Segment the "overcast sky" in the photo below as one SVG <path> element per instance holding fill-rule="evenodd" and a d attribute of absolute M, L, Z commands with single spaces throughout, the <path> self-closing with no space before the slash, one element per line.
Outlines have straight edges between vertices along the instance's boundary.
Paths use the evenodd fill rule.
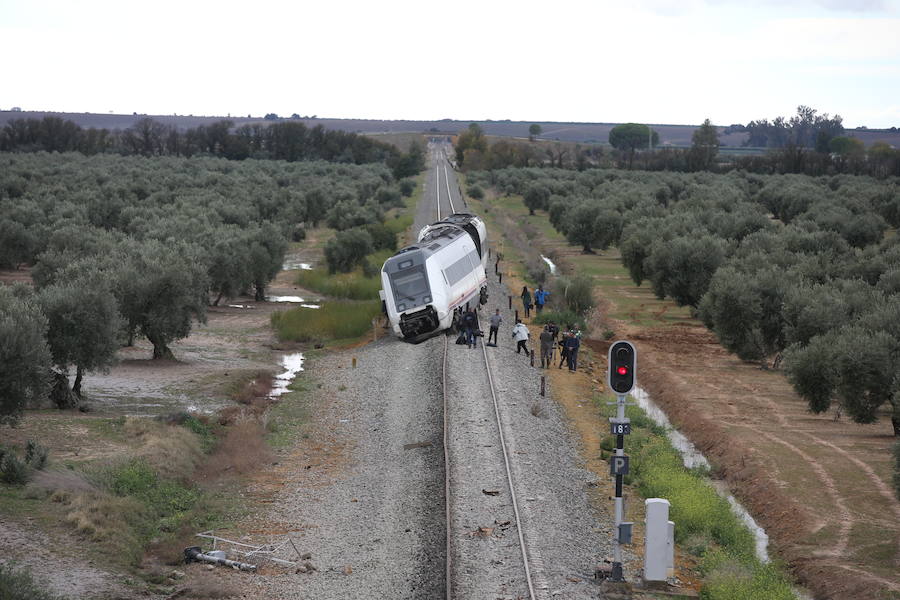
<path fill-rule="evenodd" d="M 452 2 L 315 0 L 233 2 L 188 0 L 0 0 L 0 109 L 168 114 L 227 115 L 299 114 L 349 118 L 626 122 L 696 124 L 707 118 L 720 125 L 793 114 L 800 103 L 844 118 L 845 126 L 900 127 L 900 0 L 592 0 L 456 0 Z"/>

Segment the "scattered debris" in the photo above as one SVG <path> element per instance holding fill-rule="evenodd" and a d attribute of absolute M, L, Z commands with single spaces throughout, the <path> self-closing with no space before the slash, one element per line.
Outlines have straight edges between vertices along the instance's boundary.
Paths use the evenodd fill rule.
<path fill-rule="evenodd" d="M 248 571 L 255 571 L 258 567 L 253 564 L 230 560 L 225 557 L 225 551 L 213 551 L 209 553 L 203 553 L 201 547 L 197 546 L 189 547 L 184 549 L 185 562 L 203 562 L 228 566 L 236 569 Z"/>
<path fill-rule="evenodd" d="M 169 577 L 170 579 L 177 580 L 184 578 L 187 575 L 182 571 L 178 570 L 174 570 L 170 573 Z"/>
<path fill-rule="evenodd" d="M 225 558 L 226 554 L 223 547 L 227 550 L 228 554 L 238 557 L 245 561 L 268 561 L 292 569 L 298 567 L 296 562 L 276 557 L 279 553 L 283 556 L 290 555 L 291 550 L 304 561 L 303 557 L 294 544 L 292 539 L 288 536 L 279 544 L 272 544 L 256 545 L 232 540 L 214 535 L 211 530 L 196 534 L 196 536 L 211 541 L 213 549 L 208 554 Z"/>
<path fill-rule="evenodd" d="M 486 495 L 494 496 L 498 496 L 501 492 L 498 490 L 490 490 L 482 489 L 482 493 Z"/>
<path fill-rule="evenodd" d="M 343 572 L 345 575 L 349 575 L 353 573 L 353 570 L 351 566 L 350 565 L 346 565 L 343 570 Z"/>
<path fill-rule="evenodd" d="M 489 537 L 493 534 L 494 528 L 490 527 L 478 527 L 477 529 L 470 533 L 470 537 L 480 537 L 485 538 Z"/>

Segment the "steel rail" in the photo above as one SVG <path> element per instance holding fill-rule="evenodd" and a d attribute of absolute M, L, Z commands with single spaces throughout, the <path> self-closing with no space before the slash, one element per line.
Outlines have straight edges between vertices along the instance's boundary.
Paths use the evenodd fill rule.
<path fill-rule="evenodd" d="M 513 509 L 516 522 L 516 528 L 518 535 L 530 600 L 536 600 L 536 598 L 523 530 L 510 464 L 509 453 L 506 444 L 500 412 L 489 359 L 483 339 L 481 344 L 496 420 L 502 450 Z"/>
<path fill-rule="evenodd" d="M 446 561 L 445 580 L 446 600 L 452 600 L 451 575 L 452 571 L 451 546 L 451 512 L 449 444 L 448 411 L 447 376 L 448 336 L 445 335 L 442 368 L 443 412 L 443 443 L 445 478 L 445 521 L 446 525 L 445 534 L 445 551 Z"/>

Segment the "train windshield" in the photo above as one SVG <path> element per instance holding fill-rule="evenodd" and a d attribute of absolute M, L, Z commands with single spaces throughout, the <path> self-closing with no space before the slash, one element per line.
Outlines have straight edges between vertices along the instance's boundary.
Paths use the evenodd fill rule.
<path fill-rule="evenodd" d="M 398 301 L 407 300 L 416 300 L 420 297 L 428 294 L 429 289 L 428 283 L 423 270 L 420 268 L 411 269 L 398 273 L 392 273 L 391 278 L 392 286 L 394 291 L 395 297 Z"/>

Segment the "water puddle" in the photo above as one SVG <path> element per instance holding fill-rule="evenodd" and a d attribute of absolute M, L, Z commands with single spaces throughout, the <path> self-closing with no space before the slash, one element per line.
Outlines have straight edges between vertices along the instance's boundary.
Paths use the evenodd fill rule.
<path fill-rule="evenodd" d="M 685 467 L 689 468 L 710 466 L 709 462 L 697 448 L 681 433 L 672 427 L 671 423 L 661 408 L 653 402 L 648 393 L 640 388 L 635 388 L 631 395 L 636 401 L 638 405 L 648 416 L 656 424 L 666 428 L 668 438 L 675 449 L 681 454 Z M 769 538 L 765 531 L 729 491 L 723 481 L 710 480 L 717 493 L 728 501 L 734 513 L 750 530 L 754 534 L 756 555 L 764 563 L 768 563 L 770 559 L 767 550 Z"/>
<path fill-rule="evenodd" d="M 303 366 L 304 358 L 302 353 L 292 353 L 282 357 L 281 365 L 285 370 L 281 373 L 275 376 L 272 389 L 269 395 L 272 398 L 276 398 L 288 392 L 288 387 L 293 381 L 299 372 L 303 371 Z"/>
<path fill-rule="evenodd" d="M 312 263 L 302 262 L 295 258 L 286 258 L 282 266 L 282 270 L 313 270 Z"/>
<path fill-rule="evenodd" d="M 547 257 L 543 255 L 541 255 L 542 260 L 547 264 L 551 274 L 554 275 L 556 274 L 556 265 Z"/>
<path fill-rule="evenodd" d="M 246 304 L 228 304 L 227 306 L 231 308 L 246 309 L 251 309 L 256 308 L 252 305 Z"/>
<path fill-rule="evenodd" d="M 265 301 L 272 302 L 295 303 L 304 303 L 305 299 L 301 297 L 297 296 L 267 296 Z"/>

